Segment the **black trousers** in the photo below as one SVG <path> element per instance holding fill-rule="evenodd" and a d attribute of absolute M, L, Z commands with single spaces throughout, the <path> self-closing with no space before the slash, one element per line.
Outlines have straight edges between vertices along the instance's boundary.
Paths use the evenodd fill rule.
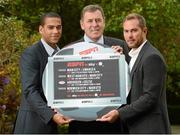
<path fill-rule="evenodd" d="M 106 122 L 94 121 L 87 121 L 89 122 L 81 121 L 75 121 L 77 120 L 70 122 L 69 127 L 69 134 L 127 134 L 128 132 L 128 130 L 126 126 L 119 120 L 113 123 Z"/>

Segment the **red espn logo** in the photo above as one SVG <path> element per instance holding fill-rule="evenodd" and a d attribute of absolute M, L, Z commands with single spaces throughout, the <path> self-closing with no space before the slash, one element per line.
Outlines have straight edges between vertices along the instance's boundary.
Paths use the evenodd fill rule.
<path fill-rule="evenodd" d="M 98 51 L 98 47 L 92 47 L 94 48 L 90 48 L 86 50 L 79 52 L 80 55 L 85 55 L 89 54 L 93 52 L 97 52 Z"/>
<path fill-rule="evenodd" d="M 68 62 L 67 65 L 67 67 L 80 67 L 78 66 L 83 67 L 85 66 L 85 62 Z"/>

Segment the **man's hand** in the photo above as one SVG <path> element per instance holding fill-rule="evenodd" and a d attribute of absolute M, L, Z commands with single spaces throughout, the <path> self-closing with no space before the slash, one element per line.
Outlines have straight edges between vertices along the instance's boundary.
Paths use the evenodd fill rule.
<path fill-rule="evenodd" d="M 116 52 L 114 53 L 118 53 L 122 54 L 123 52 L 123 48 L 117 45 L 114 45 L 110 47 Z"/>
<path fill-rule="evenodd" d="M 69 118 L 62 115 L 63 114 L 57 113 L 55 115 L 54 113 L 53 120 L 53 121 L 57 123 L 58 125 L 62 125 L 67 124 L 73 120 Z"/>
<path fill-rule="evenodd" d="M 102 116 L 101 118 L 97 119 L 97 121 L 100 121 L 105 122 L 106 121 L 112 123 L 116 121 L 119 117 L 119 112 L 117 110 L 113 110 L 108 113 Z"/>

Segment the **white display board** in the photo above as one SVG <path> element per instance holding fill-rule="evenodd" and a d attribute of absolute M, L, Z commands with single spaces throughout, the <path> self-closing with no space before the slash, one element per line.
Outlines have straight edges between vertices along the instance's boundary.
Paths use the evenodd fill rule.
<path fill-rule="evenodd" d="M 48 61 L 43 77 L 43 89 L 49 105 L 53 108 L 58 108 L 61 113 L 67 116 L 77 120 L 81 120 L 85 121 L 94 120 L 99 117 L 100 117 L 109 111 L 118 107 L 126 103 L 126 93 L 130 88 L 128 66 L 125 60 L 125 55 L 115 54 L 113 50 L 105 45 L 101 45 L 93 43 L 80 42 L 69 46 L 61 50 L 52 57 L 48 57 Z"/>

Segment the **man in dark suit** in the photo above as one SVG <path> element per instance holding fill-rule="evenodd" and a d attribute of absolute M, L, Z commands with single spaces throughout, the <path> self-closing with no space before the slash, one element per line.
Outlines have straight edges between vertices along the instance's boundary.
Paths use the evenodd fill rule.
<path fill-rule="evenodd" d="M 50 12 L 42 15 L 40 22 L 39 31 L 42 37 L 41 40 L 36 43 L 24 51 L 21 57 L 20 63 L 20 67 L 22 86 L 22 97 L 20 106 L 14 129 L 14 133 L 23 134 L 30 134 L 34 133 L 38 134 L 41 133 L 48 134 L 53 133 L 57 133 L 57 125 L 65 124 L 70 122 L 70 120 L 61 114 L 56 112 L 55 110 L 47 106 L 47 101 L 45 96 L 43 92 L 42 84 L 42 80 L 43 72 L 47 63 L 48 57 L 52 55 L 62 34 L 62 23 L 61 18 L 58 14 L 53 12 Z"/>
<path fill-rule="evenodd" d="M 131 60 L 129 65 L 130 69 L 131 84 L 131 88 L 130 92 L 128 96 L 128 104 L 122 106 L 116 110 L 111 111 L 100 118 L 98 121 L 107 121 L 113 123 L 115 120 L 120 118 L 122 120 L 126 123 L 129 130 L 129 133 L 134 134 L 138 133 L 149 134 L 167 134 L 171 133 L 170 129 L 170 125 L 168 115 L 166 99 L 165 83 L 166 77 L 166 65 L 163 57 L 159 51 L 154 47 L 150 43 L 146 38 L 147 33 L 147 29 L 145 19 L 140 14 L 132 13 L 127 16 L 124 20 L 123 25 L 124 33 L 124 37 L 128 45 L 131 49 L 129 53 Z"/>
<path fill-rule="evenodd" d="M 73 43 L 84 41 L 87 42 L 93 42 L 101 44 L 104 44 L 111 47 L 117 52 L 124 53 L 126 58 L 127 63 L 129 63 L 128 47 L 124 41 L 119 39 L 105 36 L 103 34 L 105 26 L 105 18 L 103 10 L 99 5 L 89 5 L 85 7 L 84 7 L 81 13 L 81 18 L 80 22 L 81 28 L 84 32 L 85 33 L 83 38 Z M 69 133 L 80 133 L 84 134 L 99 133 L 104 133 L 108 134 L 117 133 L 125 133 L 123 130 L 122 124 L 119 119 L 118 121 L 117 119 L 115 123 L 104 122 L 90 121 L 89 122 L 77 121 L 76 120 L 69 123 Z"/>

